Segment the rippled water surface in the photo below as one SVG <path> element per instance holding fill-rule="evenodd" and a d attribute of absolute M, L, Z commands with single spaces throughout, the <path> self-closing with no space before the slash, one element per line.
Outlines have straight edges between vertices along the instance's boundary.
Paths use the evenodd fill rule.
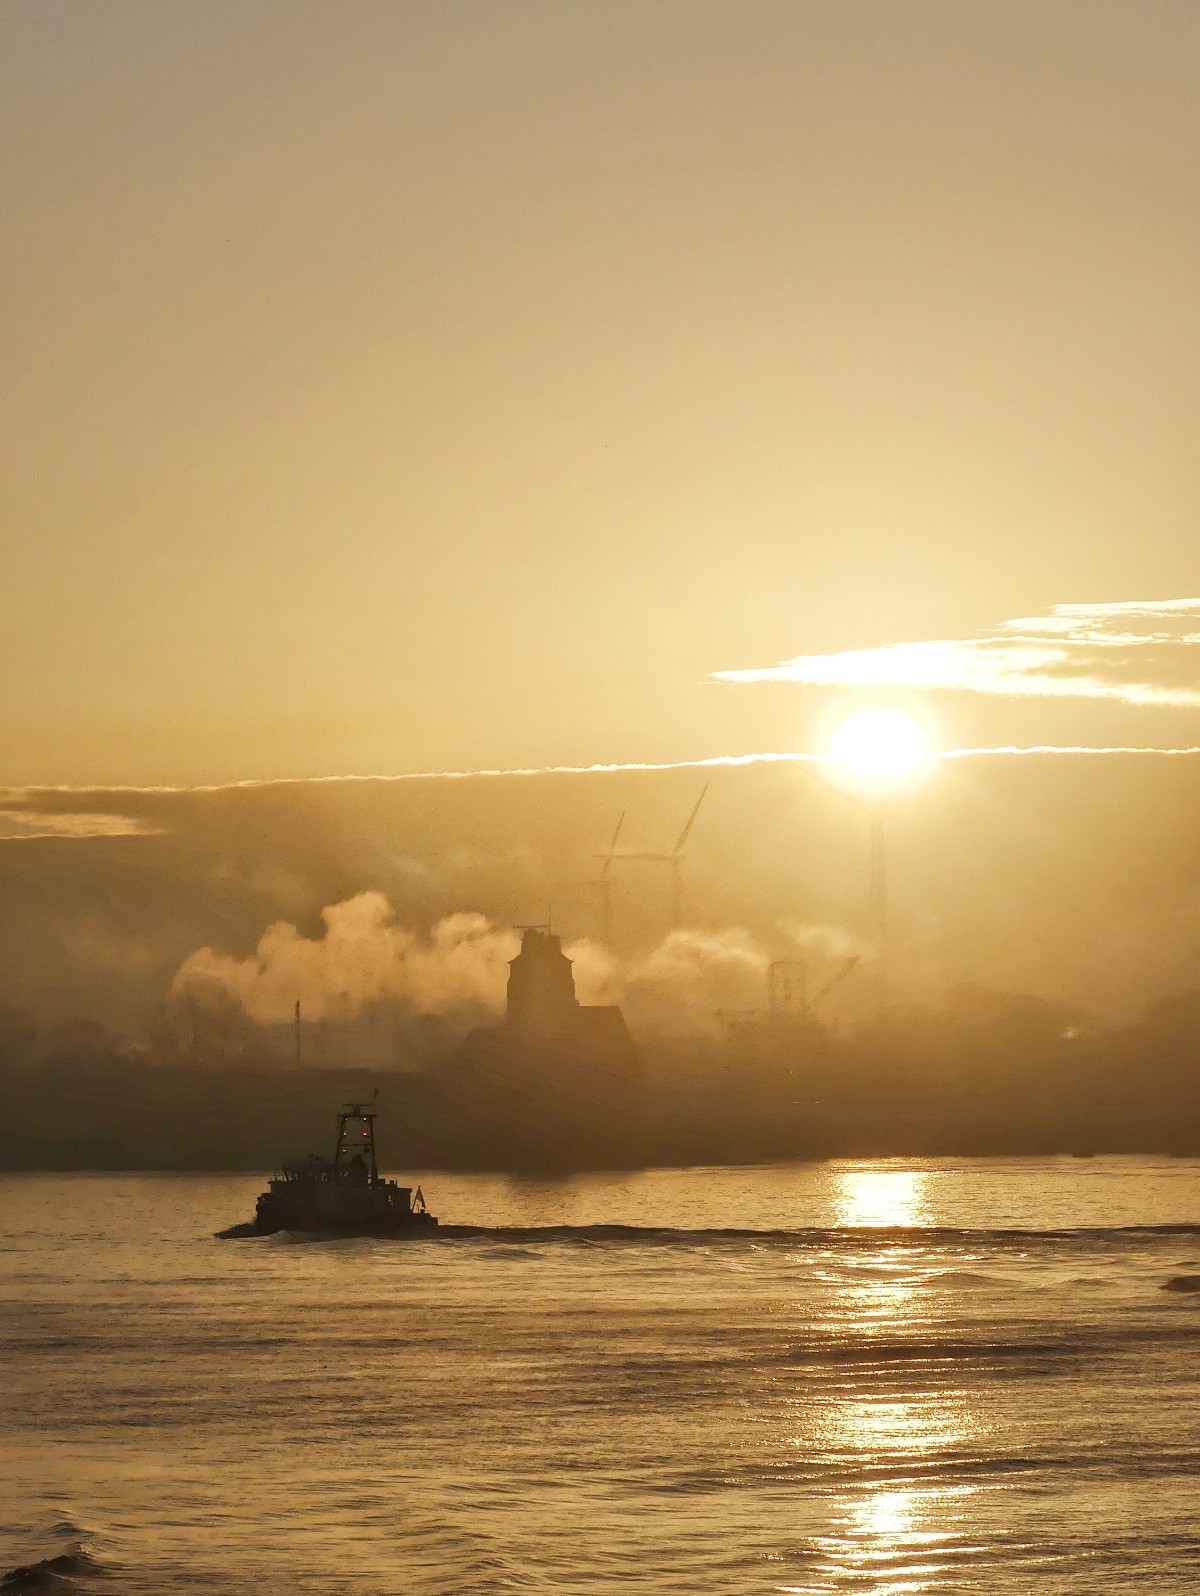
<path fill-rule="evenodd" d="M 1200 1295 L 1186 1289 L 1200 1262 L 1200 1167 L 1188 1160 L 1095 1159 L 850 1164 L 658 1172 L 538 1184 L 487 1177 L 424 1176 L 430 1207 L 462 1231 L 432 1240 L 214 1240 L 213 1230 L 250 1214 L 260 1181 L 238 1177 L 9 1177 L 0 1179 L 0 1591 L 272 1593 L 669 1592 L 1194 1592 L 1200 1589 Z"/>

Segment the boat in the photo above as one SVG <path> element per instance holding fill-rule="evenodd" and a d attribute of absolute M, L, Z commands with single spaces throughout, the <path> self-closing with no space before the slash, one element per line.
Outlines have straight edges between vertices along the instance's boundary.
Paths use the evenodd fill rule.
<path fill-rule="evenodd" d="M 422 1191 L 379 1176 L 375 1138 L 375 1102 L 346 1104 L 337 1114 L 337 1138 L 332 1159 L 313 1153 L 306 1160 L 283 1166 L 257 1200 L 255 1218 L 217 1233 L 223 1238 L 265 1235 L 285 1230 L 343 1235 L 427 1235 L 436 1231 L 438 1222 L 426 1207 Z"/>

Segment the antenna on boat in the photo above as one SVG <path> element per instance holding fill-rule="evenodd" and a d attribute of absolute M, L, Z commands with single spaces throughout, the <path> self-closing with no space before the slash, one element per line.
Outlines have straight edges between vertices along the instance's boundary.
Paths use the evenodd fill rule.
<path fill-rule="evenodd" d="M 378 1181 L 378 1172 L 374 1128 L 378 1091 L 376 1087 L 375 1097 L 369 1105 L 358 1102 L 344 1105 L 338 1116 L 338 1135 L 333 1163 L 336 1170 L 346 1164 L 352 1164 L 355 1158 L 362 1160 L 365 1153 L 370 1183 L 373 1187 Z M 351 1131 L 347 1128 L 351 1122 L 355 1122 L 363 1128 Z"/>
<path fill-rule="evenodd" d="M 301 1050 L 301 1003 L 298 998 L 295 1003 L 294 1014 L 294 1041 L 295 1069 L 300 1070 L 302 1061 Z"/>

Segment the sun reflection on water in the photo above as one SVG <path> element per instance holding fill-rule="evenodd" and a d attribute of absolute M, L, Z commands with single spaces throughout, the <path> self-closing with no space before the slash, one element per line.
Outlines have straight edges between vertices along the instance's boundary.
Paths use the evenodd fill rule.
<path fill-rule="evenodd" d="M 925 1477 L 933 1460 L 970 1444 L 977 1428 L 968 1403 L 957 1393 L 900 1399 L 872 1396 L 836 1398 L 830 1402 L 820 1426 L 821 1442 L 842 1475 L 830 1496 L 828 1529 L 814 1540 L 816 1584 L 786 1587 L 793 1593 L 854 1589 L 885 1596 L 943 1590 L 971 1541 L 969 1485 L 948 1486 Z"/>
<path fill-rule="evenodd" d="M 920 1170 L 859 1169 L 838 1171 L 833 1193 L 836 1223 L 843 1226 L 880 1228 L 922 1226 L 932 1223 L 926 1198 L 929 1175 Z"/>
<path fill-rule="evenodd" d="M 952 1578 L 958 1550 L 970 1540 L 964 1522 L 965 1506 L 952 1500 L 962 1492 L 933 1488 L 908 1490 L 882 1490 L 853 1505 L 835 1523 L 836 1533 L 821 1539 L 826 1575 L 832 1575 L 832 1588 L 868 1589 L 876 1596 L 889 1596 L 947 1589 L 947 1577 Z"/>
<path fill-rule="evenodd" d="M 914 1513 L 912 1492 L 903 1491 L 883 1491 L 851 1509 L 850 1523 L 858 1537 L 888 1537 L 894 1540 L 909 1534 L 912 1530 Z"/>
<path fill-rule="evenodd" d="M 779 1588 L 796 1594 L 853 1590 L 880 1596 L 911 1596 L 950 1589 L 974 1542 L 971 1521 L 975 1485 L 945 1478 L 945 1462 L 980 1446 L 985 1425 L 976 1403 L 957 1383 L 942 1348 L 941 1309 L 929 1292 L 926 1238 L 862 1237 L 847 1251 L 831 1252 L 827 1280 L 832 1289 L 825 1326 L 843 1373 L 837 1383 L 798 1411 L 795 1445 L 828 1465 L 823 1529 L 810 1540 L 809 1582 Z M 861 1166 L 837 1170 L 829 1195 L 837 1225 L 861 1230 L 918 1228 L 933 1225 L 927 1175 L 918 1169 Z"/>

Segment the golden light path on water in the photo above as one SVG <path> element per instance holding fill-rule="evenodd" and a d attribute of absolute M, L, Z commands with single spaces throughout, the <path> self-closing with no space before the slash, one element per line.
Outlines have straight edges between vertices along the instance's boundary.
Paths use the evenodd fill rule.
<path fill-rule="evenodd" d="M 831 1316 L 842 1336 L 859 1352 L 865 1339 L 879 1341 L 879 1364 L 858 1360 L 857 1372 L 820 1400 L 792 1440 L 798 1448 L 816 1447 L 841 1464 L 839 1484 L 831 1500 L 827 1532 L 816 1538 L 820 1583 L 780 1585 L 787 1596 L 812 1596 L 837 1588 L 872 1592 L 872 1596 L 909 1596 L 946 1587 L 956 1567 L 966 1567 L 975 1548 L 970 1523 L 972 1485 L 937 1483 L 939 1458 L 980 1440 L 986 1426 L 965 1392 L 947 1384 L 934 1355 L 917 1375 L 917 1389 L 896 1392 L 888 1351 L 932 1337 L 936 1314 L 909 1247 L 902 1249 L 882 1237 L 878 1248 L 858 1253 L 855 1277 L 838 1283 Z M 867 1229 L 923 1227 L 933 1223 L 926 1171 L 872 1168 L 838 1170 L 830 1196 L 837 1225 Z"/>
<path fill-rule="evenodd" d="M 932 1224 L 932 1219 L 926 1198 L 929 1175 L 921 1170 L 839 1170 L 832 1201 L 837 1225 L 882 1228 L 898 1226 L 916 1226 Z"/>

